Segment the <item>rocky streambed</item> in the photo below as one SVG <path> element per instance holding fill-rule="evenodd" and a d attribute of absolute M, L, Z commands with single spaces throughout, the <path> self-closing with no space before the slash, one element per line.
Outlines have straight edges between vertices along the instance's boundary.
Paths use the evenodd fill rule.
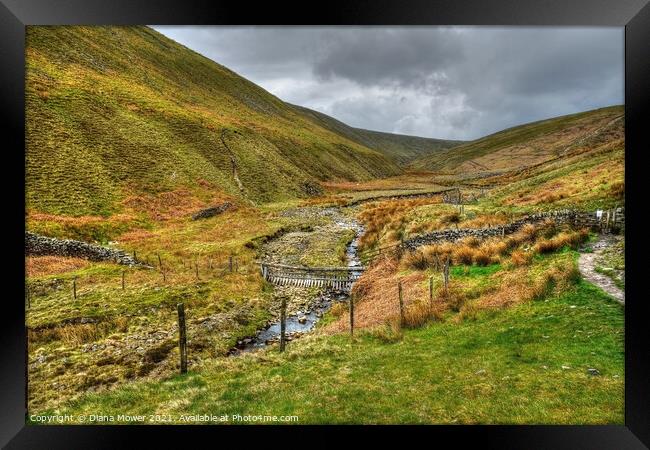
<path fill-rule="evenodd" d="M 340 208 L 322 208 L 316 214 L 328 219 L 325 225 L 314 227 L 313 231 L 299 231 L 286 234 L 266 244 L 262 251 L 264 261 L 292 265 L 305 265 L 305 259 L 317 260 L 319 252 L 326 252 L 330 256 L 337 250 L 332 246 L 352 230 L 353 236 L 346 246 L 342 261 L 337 261 L 339 266 L 357 266 L 361 265 L 358 253 L 358 246 L 363 230 L 359 223 L 352 217 L 343 213 Z M 282 297 L 287 298 L 287 314 L 285 322 L 285 337 L 288 342 L 312 330 L 327 311 L 337 302 L 347 302 L 350 294 L 339 290 L 290 286 L 274 286 L 274 300 L 271 307 L 273 319 L 254 335 L 240 340 L 229 354 L 234 355 L 262 348 L 280 341 L 280 306 Z M 300 217 L 301 208 L 288 212 L 294 217 Z M 315 212 L 312 208 L 304 208 L 304 213 L 313 216 Z"/>

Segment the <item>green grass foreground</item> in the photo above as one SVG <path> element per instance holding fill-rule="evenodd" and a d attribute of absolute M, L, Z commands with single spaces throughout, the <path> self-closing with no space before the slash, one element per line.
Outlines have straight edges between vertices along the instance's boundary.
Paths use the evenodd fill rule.
<path fill-rule="evenodd" d="M 623 332 L 624 308 L 597 288 L 580 280 L 574 287 L 561 295 L 520 305 L 506 310 L 480 312 L 475 321 L 432 323 L 420 329 L 404 331 L 403 337 L 391 343 L 365 332 L 352 342 L 347 335 L 314 335 L 289 344 L 287 353 L 280 355 L 275 348 L 239 358 L 223 358 L 207 364 L 201 371 L 157 382 L 137 382 L 106 393 L 87 394 L 52 413 L 111 415 L 158 414 L 168 415 L 176 422 L 181 414 L 297 415 L 300 423 L 373 423 L 622 424 L 624 420 L 624 336 Z M 587 369 L 597 369 L 598 374 L 592 376 Z"/>

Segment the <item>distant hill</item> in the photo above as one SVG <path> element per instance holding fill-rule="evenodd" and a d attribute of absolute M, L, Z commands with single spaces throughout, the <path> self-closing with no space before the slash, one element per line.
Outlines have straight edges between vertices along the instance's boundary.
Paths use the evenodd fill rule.
<path fill-rule="evenodd" d="M 361 140 L 314 121 L 313 117 L 282 101 L 248 80 L 147 27 L 79 26 L 34 26 L 27 29 L 26 48 L 26 198 L 29 211 L 70 215 L 111 214 L 122 210 L 125 199 L 184 189 L 205 197 L 221 194 L 262 202 L 313 195 L 319 191 L 319 181 L 334 180 L 361 181 L 398 174 L 401 170 L 394 161 Z"/>
<path fill-rule="evenodd" d="M 410 162 L 409 168 L 417 170 L 427 170 L 468 174 L 475 173 L 503 172 L 517 168 L 532 166 L 569 154 L 572 148 L 579 146 L 582 142 L 610 127 L 625 114 L 623 106 L 613 106 L 585 112 L 548 119 L 510 128 L 458 146 L 425 155 Z"/>
<path fill-rule="evenodd" d="M 340 121 L 320 112 L 296 105 L 291 105 L 296 109 L 310 118 L 317 124 L 321 126 L 358 143 L 381 153 L 400 165 L 405 165 L 419 157 L 431 155 L 440 150 L 453 148 L 466 142 L 464 141 L 435 139 L 375 131 L 351 127 Z"/>

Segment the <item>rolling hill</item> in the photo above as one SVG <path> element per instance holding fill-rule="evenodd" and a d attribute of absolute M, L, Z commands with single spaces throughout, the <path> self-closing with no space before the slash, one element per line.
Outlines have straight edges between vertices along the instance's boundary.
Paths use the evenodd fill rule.
<path fill-rule="evenodd" d="M 453 148 L 466 142 L 464 141 L 446 140 L 388 133 L 352 127 L 340 121 L 320 112 L 296 105 L 292 105 L 299 111 L 310 118 L 318 125 L 358 143 L 381 153 L 401 166 L 403 166 L 420 157 L 431 155 L 438 151 Z"/>
<path fill-rule="evenodd" d="M 314 122 L 313 118 L 224 67 L 146 27 L 80 26 L 39 26 L 28 28 L 26 42 L 26 198 L 28 211 L 69 215 L 108 215 L 119 212 L 130 199 L 184 189 L 199 197 L 236 196 L 258 203 L 312 195 L 320 191 L 319 181 L 334 180 L 360 181 L 397 174 L 401 170 L 392 160 L 356 139 Z"/>
<path fill-rule="evenodd" d="M 596 135 L 606 133 L 617 127 L 621 127 L 624 110 L 622 106 L 613 106 L 585 112 L 548 119 L 510 128 L 455 147 L 428 154 L 412 161 L 408 166 L 413 169 L 469 174 L 496 173 L 533 166 L 569 155 L 574 148 L 578 147 L 585 141 Z"/>

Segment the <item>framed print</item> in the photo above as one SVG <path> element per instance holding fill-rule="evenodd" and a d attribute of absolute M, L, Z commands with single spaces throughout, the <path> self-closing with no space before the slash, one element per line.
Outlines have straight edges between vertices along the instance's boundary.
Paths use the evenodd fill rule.
<path fill-rule="evenodd" d="M 642 282 L 643 255 L 642 154 L 647 146 L 650 8 L 645 1 L 601 2 L 470 1 L 334 2 L 308 12 L 273 3 L 259 6 L 195 2 L 1 2 L 2 91 L 6 149 L 11 254 L 5 286 L 2 442 L 8 448 L 115 448 L 150 430 L 168 444 L 190 432 L 203 438 L 250 429 L 293 431 L 304 426 L 403 425 L 429 439 L 478 440 L 489 448 L 643 448 L 650 442 L 648 411 L 648 357 Z"/>

